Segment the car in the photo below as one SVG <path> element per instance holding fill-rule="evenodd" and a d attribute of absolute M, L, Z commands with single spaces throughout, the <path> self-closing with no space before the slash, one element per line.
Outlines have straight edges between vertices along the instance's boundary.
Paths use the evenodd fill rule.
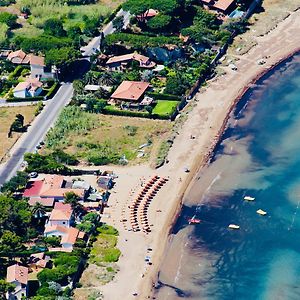
<path fill-rule="evenodd" d="M 36 178 L 38 175 L 38 173 L 36 172 L 31 172 L 29 175 L 30 178 Z"/>
<path fill-rule="evenodd" d="M 37 149 L 41 149 L 42 148 L 41 145 L 37 145 L 36 148 Z"/>
<path fill-rule="evenodd" d="M 46 142 L 42 141 L 41 140 L 40 145 L 45 145 L 45 143 Z"/>

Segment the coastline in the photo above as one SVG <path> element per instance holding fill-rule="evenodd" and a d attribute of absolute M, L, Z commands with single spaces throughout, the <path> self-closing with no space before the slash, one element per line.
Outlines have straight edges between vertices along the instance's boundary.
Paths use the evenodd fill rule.
<path fill-rule="evenodd" d="M 160 266 L 171 238 L 170 232 L 177 217 L 180 212 L 181 206 L 188 194 L 189 190 L 194 183 L 196 174 L 209 162 L 210 158 L 226 127 L 229 116 L 243 96 L 256 81 L 278 65 L 296 53 L 300 51 L 300 37 L 297 33 L 300 27 L 300 10 L 291 13 L 289 17 L 282 21 L 270 32 L 264 36 L 257 38 L 257 45 L 244 55 L 236 55 L 238 60 L 236 64 L 239 70 L 233 71 L 228 67 L 222 67 L 227 73 L 211 80 L 206 88 L 202 88 L 190 105 L 195 104 L 192 111 L 188 113 L 188 118 L 180 129 L 168 156 L 169 163 L 154 171 L 148 166 L 143 165 L 132 167 L 111 167 L 119 176 L 117 181 L 115 193 L 112 194 L 110 206 L 102 220 L 117 227 L 120 233 L 118 247 L 123 251 L 119 262 L 120 270 L 113 281 L 104 286 L 94 287 L 104 293 L 104 299 L 151 299 L 153 284 L 157 281 L 158 273 Z M 149 221 L 153 224 L 152 231 L 149 235 L 124 230 L 120 221 L 122 214 L 122 208 L 126 208 L 134 193 L 140 191 L 140 177 L 150 177 L 154 174 L 170 177 L 169 181 L 158 194 L 149 209 Z M 152 250 L 151 255 L 152 266 L 145 266 L 144 258 L 147 254 L 146 249 L 151 246 Z M 265 65 L 260 65 L 256 62 L 263 57 L 267 57 Z M 186 166 L 191 170 L 188 174 L 183 171 Z M 138 296 L 134 297 L 132 292 L 137 292 Z M 83 297 L 75 297 L 75 299 L 86 299 Z M 191 134 L 196 139 L 190 139 Z M 158 208 L 161 212 L 157 212 Z"/>

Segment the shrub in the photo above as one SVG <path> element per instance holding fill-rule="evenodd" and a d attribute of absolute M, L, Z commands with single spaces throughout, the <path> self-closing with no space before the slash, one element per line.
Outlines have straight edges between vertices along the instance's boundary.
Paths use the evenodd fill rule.
<path fill-rule="evenodd" d="M 117 229 L 112 226 L 106 224 L 102 224 L 101 226 L 97 228 L 97 231 L 100 233 L 111 235 L 113 235 L 118 236 L 119 234 Z"/>
<path fill-rule="evenodd" d="M 121 251 L 119 249 L 115 248 L 108 248 L 103 250 L 103 255 L 104 253 L 103 260 L 105 262 L 117 262 L 121 254 Z"/>

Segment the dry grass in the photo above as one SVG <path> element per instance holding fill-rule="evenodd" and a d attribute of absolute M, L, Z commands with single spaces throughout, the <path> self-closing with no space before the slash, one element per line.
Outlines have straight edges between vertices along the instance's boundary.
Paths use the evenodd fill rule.
<path fill-rule="evenodd" d="M 8 150 L 11 148 L 21 135 L 21 133 L 13 133 L 13 134 L 12 138 L 8 138 L 8 132 L 11 125 L 11 124 L 15 118 L 15 116 L 19 113 L 23 115 L 25 119 L 24 123 L 29 124 L 34 118 L 35 106 L 25 106 L 23 107 L 12 107 L 0 108 L 0 138 L 1 142 L 0 151 L 0 160 L 4 160 L 3 159 Z"/>
<path fill-rule="evenodd" d="M 112 116 L 97 114 L 92 115 L 97 118 L 96 128 L 82 134 L 72 133 L 68 133 L 67 139 L 68 145 L 64 150 L 68 153 L 73 154 L 84 160 L 94 150 L 84 147 L 80 148 L 80 144 L 88 143 L 97 144 L 102 144 L 107 143 L 112 145 L 121 155 L 125 154 L 126 158 L 133 164 L 148 161 L 155 158 L 156 152 L 161 140 L 168 135 L 172 127 L 172 123 L 168 121 L 152 120 L 126 117 Z M 150 139 L 152 143 L 151 146 L 144 148 L 144 157 L 137 158 L 139 146 L 148 142 Z M 126 128 L 126 126 L 136 127 L 137 129 L 135 135 L 130 135 L 130 132 Z"/>

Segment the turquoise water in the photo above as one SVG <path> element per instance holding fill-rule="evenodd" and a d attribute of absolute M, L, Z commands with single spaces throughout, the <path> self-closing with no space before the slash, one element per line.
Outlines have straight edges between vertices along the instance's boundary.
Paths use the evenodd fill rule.
<path fill-rule="evenodd" d="M 157 299 L 248 299 L 270 300 L 277 299 L 300 299 L 300 56 L 296 54 L 294 58 L 281 65 L 259 81 L 244 97 L 230 118 L 226 132 L 216 150 L 210 165 L 201 172 L 188 197 L 173 231 L 174 235 L 160 272 L 160 287 L 157 292 Z M 203 221 L 200 225 L 190 226 L 186 220 L 194 214 Z M 229 223 L 240 224 L 240 230 L 228 230 Z M 255 196 L 255 201 L 250 203 L 243 200 L 244 195 Z M 269 213 L 264 218 L 255 212 L 260 208 Z"/>

